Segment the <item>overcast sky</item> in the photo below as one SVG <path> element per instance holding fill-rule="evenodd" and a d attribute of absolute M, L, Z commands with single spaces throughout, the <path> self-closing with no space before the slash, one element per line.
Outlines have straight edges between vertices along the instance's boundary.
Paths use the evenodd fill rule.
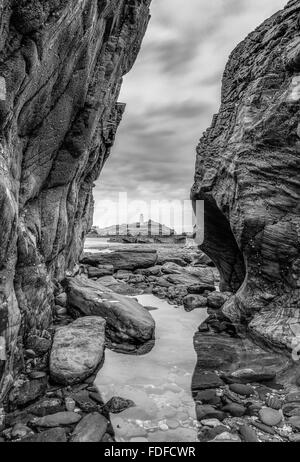
<path fill-rule="evenodd" d="M 229 54 L 240 41 L 266 18 L 285 6 L 288 0 L 152 0 L 151 18 L 141 51 L 133 69 L 125 78 L 119 101 L 127 103 L 126 111 L 118 132 L 115 145 L 94 190 L 95 204 L 94 224 L 103 227 L 116 223 L 115 212 L 108 203 L 103 203 L 103 199 L 117 201 L 119 192 L 127 192 L 129 201 L 136 200 L 146 201 L 149 205 L 151 200 L 184 200 L 189 198 L 189 192 L 193 181 L 195 158 L 195 148 L 204 130 L 210 125 L 213 114 L 217 112 L 220 104 L 221 77 Z M 137 221 L 140 211 L 136 203 L 128 209 L 129 221 Z M 144 218 L 148 218 L 146 209 Z"/>

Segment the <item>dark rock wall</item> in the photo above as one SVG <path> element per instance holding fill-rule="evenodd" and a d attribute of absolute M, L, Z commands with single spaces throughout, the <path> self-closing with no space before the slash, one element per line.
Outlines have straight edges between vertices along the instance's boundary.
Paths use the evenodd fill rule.
<path fill-rule="evenodd" d="M 212 259 L 220 270 L 223 288 L 236 291 L 236 295 L 226 303 L 222 311 L 235 322 L 249 325 L 251 333 L 271 345 L 288 350 L 300 342 L 300 122 L 300 1 L 291 0 L 285 8 L 265 22 L 246 38 L 233 52 L 226 67 L 223 80 L 221 109 L 214 117 L 212 124 L 203 136 L 197 149 L 195 183 L 192 190 L 192 199 L 205 200 L 205 240 L 202 248 Z"/>
<path fill-rule="evenodd" d="M 28 347 L 38 346 L 43 354 L 47 348 L 52 317 L 53 295 L 53 278 L 61 279 L 67 271 L 72 271 L 82 250 L 84 236 L 91 227 L 93 210 L 92 188 L 109 154 L 124 108 L 117 100 L 123 76 L 133 65 L 149 20 L 149 0 L 5 0 L 0 3 L 0 256 L 0 356 L 1 398 L 13 380 L 14 371 L 22 367 L 23 344 Z M 3 95 L 5 82 L 7 95 Z"/>

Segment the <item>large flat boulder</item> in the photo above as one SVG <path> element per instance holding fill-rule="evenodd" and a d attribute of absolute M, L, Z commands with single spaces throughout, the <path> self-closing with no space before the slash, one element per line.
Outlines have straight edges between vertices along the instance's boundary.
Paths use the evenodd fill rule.
<path fill-rule="evenodd" d="M 137 344 L 144 343 L 150 340 L 154 337 L 155 323 L 150 313 L 134 299 L 121 295 L 115 293 L 106 287 L 97 282 L 92 281 L 82 277 L 66 278 L 65 284 L 68 297 L 69 310 L 76 316 L 99 316 L 106 320 L 106 332 L 109 339 L 116 343 L 120 343 L 127 342 Z"/>
<path fill-rule="evenodd" d="M 89 317 L 80 318 L 68 325 L 60 328 L 55 332 L 50 358 L 50 374 L 53 381 L 63 384 L 72 384 L 80 382 L 94 373 L 99 366 L 103 358 L 105 341 L 105 320 L 97 316 L 87 316 Z"/>
<path fill-rule="evenodd" d="M 93 253 L 85 252 L 81 259 L 81 263 L 86 264 L 91 266 L 106 265 L 113 265 L 115 271 L 120 270 L 128 270 L 133 271 L 137 269 L 149 268 L 155 265 L 157 261 L 157 254 L 156 250 L 151 249 L 135 250 L 126 249 L 124 250 L 113 250 L 109 252 L 97 252 Z"/>

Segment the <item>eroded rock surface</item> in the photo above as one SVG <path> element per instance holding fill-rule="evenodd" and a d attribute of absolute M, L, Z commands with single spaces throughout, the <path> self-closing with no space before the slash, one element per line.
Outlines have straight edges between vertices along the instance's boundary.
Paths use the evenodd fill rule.
<path fill-rule="evenodd" d="M 223 311 L 231 320 L 248 325 L 255 336 L 273 346 L 290 350 L 299 343 L 300 301 L 300 217 L 299 210 L 300 188 L 300 127 L 299 122 L 300 54 L 299 27 L 300 1 L 291 0 L 285 8 L 266 21 L 246 38 L 232 53 L 224 73 L 220 113 L 214 116 L 211 127 L 204 134 L 197 149 L 195 183 L 192 190 L 192 199 L 205 201 L 205 238 L 202 248 L 212 259 L 221 272 L 221 289 L 237 292 L 224 306 Z"/>
<path fill-rule="evenodd" d="M 50 360 L 50 374 L 53 381 L 57 383 L 66 384 L 72 384 L 80 382 L 94 373 L 101 363 L 104 354 L 105 336 L 105 320 L 99 317 L 93 316 L 81 318 L 66 326 L 58 328 L 55 334 L 51 351 Z"/>
<path fill-rule="evenodd" d="M 63 279 L 66 271 L 72 271 L 82 250 L 84 236 L 91 226 L 93 209 L 92 187 L 109 154 L 125 105 L 117 103 L 122 77 L 133 65 L 149 20 L 149 0 L 4 0 L 0 5 L 0 75 L 1 79 L 0 106 L 0 308 L 0 376 L 1 399 L 12 382 L 15 370 L 22 369 L 22 345 L 31 331 L 42 338 L 52 321 L 53 294 L 51 278 Z"/>

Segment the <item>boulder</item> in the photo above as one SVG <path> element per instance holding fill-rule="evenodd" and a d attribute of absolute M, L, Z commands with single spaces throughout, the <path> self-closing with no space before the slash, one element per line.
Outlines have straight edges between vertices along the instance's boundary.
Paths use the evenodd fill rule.
<path fill-rule="evenodd" d="M 105 320 L 97 316 L 89 316 L 78 319 L 72 323 L 60 328 L 56 330 L 54 337 L 50 358 L 50 374 L 53 381 L 63 384 L 72 384 L 80 382 L 94 373 L 99 366 L 103 358 L 105 341 Z"/>
<path fill-rule="evenodd" d="M 70 310 L 77 316 L 98 316 L 106 319 L 106 331 L 107 335 L 112 342 L 119 343 L 127 342 L 137 344 L 146 342 L 152 339 L 154 335 L 155 323 L 150 313 L 141 305 L 135 300 L 115 293 L 98 283 L 79 277 L 74 278 L 68 278 L 65 282 Z"/>
<path fill-rule="evenodd" d="M 144 251 L 132 250 L 127 249 L 125 250 L 111 251 L 106 253 L 102 252 L 89 253 L 89 252 L 84 253 L 81 259 L 81 263 L 89 265 L 98 267 L 100 265 L 112 265 L 115 271 L 120 270 L 128 270 L 133 271 L 137 269 L 153 267 L 156 263 L 157 259 L 157 254 L 156 250 L 142 250 Z"/>

